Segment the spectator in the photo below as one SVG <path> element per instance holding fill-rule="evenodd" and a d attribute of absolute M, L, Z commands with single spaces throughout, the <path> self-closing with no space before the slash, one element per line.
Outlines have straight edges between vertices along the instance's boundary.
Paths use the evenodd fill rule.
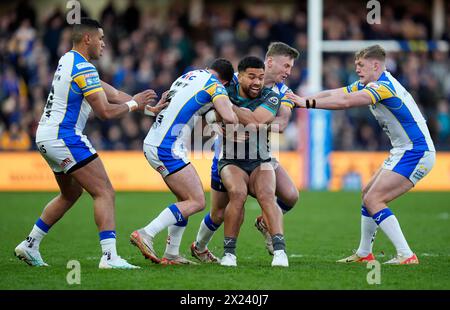
<path fill-rule="evenodd" d="M 27 132 L 17 123 L 12 123 L 9 128 L 10 129 L 3 132 L 0 138 L 0 149 L 7 151 L 25 151 L 30 149 L 31 145 L 31 140 Z"/>
<path fill-rule="evenodd" d="M 236 64 L 240 58 L 248 54 L 263 57 L 269 41 L 280 40 L 292 45 L 301 51 L 301 57 L 294 67 L 287 83 L 291 89 L 305 88 L 307 75 L 307 26 L 306 3 L 296 4 L 287 0 L 281 7 L 279 2 L 247 3 L 243 1 L 227 4 L 203 1 L 204 11 L 190 15 L 189 4 L 183 1 L 177 1 L 148 9 L 146 2 L 129 0 L 121 13 L 117 0 L 109 0 L 99 12 L 108 40 L 104 55 L 97 65 L 105 81 L 133 93 L 149 87 L 161 93 L 169 88 L 175 78 L 186 71 L 207 66 L 213 58 L 220 56 L 225 57 Z M 44 16 L 38 16 L 36 8 L 41 4 L 37 1 L 23 1 L 9 11 L 3 10 L 0 14 L 0 120 L 4 129 L 13 123 L 21 123 L 31 140 L 48 94 L 54 68 L 58 59 L 71 48 L 70 27 L 66 27 L 63 12 L 58 9 L 46 8 Z M 355 0 L 349 0 L 339 8 L 332 0 L 324 0 L 323 37 L 327 39 L 358 40 L 377 39 L 417 39 L 432 40 L 432 14 L 428 3 L 422 1 L 398 0 L 393 3 L 383 3 L 381 24 L 369 25 L 366 20 L 367 10 L 365 3 Z M 449 52 L 436 51 L 420 52 L 389 53 L 387 68 L 407 87 L 428 120 L 433 138 L 438 150 L 450 148 L 448 133 L 448 101 L 450 97 Z M 333 147 L 337 150 L 352 150 L 362 148 L 386 150 L 388 142 L 368 116 L 369 111 L 348 111 L 333 111 Z M 137 129 L 125 122 L 98 126 L 95 133 L 97 149 L 133 149 L 138 147 L 137 138 L 128 139 L 130 129 L 133 137 L 142 137 L 148 130 L 148 119 L 142 116 L 134 120 Z M 349 53 L 325 53 L 322 73 L 324 88 L 342 87 L 358 79 L 354 72 L 353 54 Z M 283 146 L 292 150 L 298 141 L 295 137 L 296 124 L 293 116 Z M 446 4 L 446 26 L 450 25 L 450 5 Z M 448 31 L 439 36 L 448 41 Z M 89 13 L 83 10 L 82 17 Z"/>

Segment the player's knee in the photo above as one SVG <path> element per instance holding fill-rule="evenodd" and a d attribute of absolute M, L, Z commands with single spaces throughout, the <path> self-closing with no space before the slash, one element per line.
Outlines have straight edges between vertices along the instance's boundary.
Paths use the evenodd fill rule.
<path fill-rule="evenodd" d="M 299 193 L 297 189 L 296 188 L 293 188 L 287 193 L 286 197 L 279 197 L 283 202 L 289 206 L 294 207 L 299 199 Z"/>
<path fill-rule="evenodd" d="M 236 187 L 229 190 L 228 193 L 230 200 L 232 200 L 238 202 L 243 203 L 246 201 L 247 197 L 247 193 L 246 189 L 238 188 Z"/>
<path fill-rule="evenodd" d="M 369 188 L 366 186 L 365 186 L 362 191 L 361 194 L 361 198 L 364 199 L 364 197 L 365 197 L 367 193 Z"/>
<path fill-rule="evenodd" d="M 380 202 L 378 196 L 370 193 L 365 193 L 363 196 L 362 200 L 364 205 L 369 211 L 374 208 Z"/>
<path fill-rule="evenodd" d="M 211 210 L 210 215 L 211 219 L 215 224 L 219 224 L 223 223 L 224 219 L 224 209 L 220 209 L 213 212 Z"/>
<path fill-rule="evenodd" d="M 69 200 L 74 201 L 74 202 L 78 200 L 78 198 L 82 195 L 83 191 L 84 190 L 80 187 L 78 187 L 71 191 L 70 190 L 69 196 Z"/>
<path fill-rule="evenodd" d="M 107 186 L 103 193 L 102 194 L 104 197 L 112 201 L 116 200 L 115 199 L 115 191 L 112 186 Z"/>
<path fill-rule="evenodd" d="M 198 195 L 192 199 L 192 204 L 196 211 L 197 212 L 203 211 L 205 209 L 206 205 L 206 201 L 204 195 Z"/>
<path fill-rule="evenodd" d="M 110 181 L 108 180 L 94 186 L 93 187 L 88 189 L 88 191 L 93 198 L 94 199 L 101 199 L 113 201 L 115 200 L 115 191 Z"/>
<path fill-rule="evenodd" d="M 262 191 L 258 193 L 257 194 L 257 200 L 261 206 L 261 204 L 270 204 L 275 203 L 276 200 L 275 199 L 274 193 L 270 191 Z"/>
<path fill-rule="evenodd" d="M 75 203 L 82 194 L 83 190 L 81 187 L 77 187 L 73 188 L 69 189 L 71 190 L 66 190 L 61 192 L 61 198 L 69 202 L 74 203 Z"/>

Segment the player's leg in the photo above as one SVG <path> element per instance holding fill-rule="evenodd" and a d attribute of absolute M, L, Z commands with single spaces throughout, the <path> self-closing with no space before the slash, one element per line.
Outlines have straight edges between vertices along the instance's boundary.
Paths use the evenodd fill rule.
<path fill-rule="evenodd" d="M 99 268 L 104 268 L 108 269 L 113 268 L 128 269 L 139 268 L 128 263 L 117 254 L 116 243 L 115 218 L 115 192 L 101 160 L 95 153 L 79 165 L 69 169 L 68 173 L 90 194 L 94 201 L 94 217 L 99 233 L 100 242 L 102 250 L 102 256 L 99 264 Z"/>
<path fill-rule="evenodd" d="M 151 166 L 160 173 L 167 185 L 176 196 L 178 201 L 170 205 L 166 208 L 154 219 L 146 226 L 133 232 L 130 237 L 131 243 L 139 248 L 139 249 L 144 256 L 156 263 L 162 262 L 153 248 L 153 238 L 160 232 L 166 228 L 169 228 L 169 233 L 165 263 L 171 258 L 176 257 L 179 262 L 182 258 L 178 255 L 171 256 L 171 253 L 179 253 L 179 245 L 189 216 L 204 209 L 205 205 L 205 201 L 202 184 L 196 170 L 189 163 L 186 153 L 179 149 L 163 148 L 145 144 L 143 148 L 145 157 Z"/>
<path fill-rule="evenodd" d="M 44 222 L 50 227 L 56 223 L 74 204 L 82 194 L 83 190 L 81 186 L 72 176 L 61 173 L 62 174 L 55 174 L 55 178 L 60 190 L 60 194 L 50 201 L 44 209 L 42 214 L 40 218 Z"/>
<path fill-rule="evenodd" d="M 219 260 L 208 250 L 207 245 L 214 234 L 223 222 L 225 209 L 229 201 L 226 189 L 220 177 L 218 165 L 219 159 L 217 154 L 213 159 L 211 169 L 211 206 L 210 210 L 203 219 L 200 224 L 196 239 L 191 245 L 191 254 L 202 262 L 216 262 Z M 215 143 L 215 148 L 219 147 Z"/>
<path fill-rule="evenodd" d="M 401 230 L 398 220 L 386 204 L 389 202 L 410 190 L 414 186 L 411 182 L 403 176 L 394 172 L 387 170 L 382 170 L 372 186 L 363 198 L 364 205 L 372 218 L 388 237 L 396 248 L 398 254 L 407 258 L 414 256 Z"/>
<path fill-rule="evenodd" d="M 372 252 L 373 245 L 378 227 L 376 223 L 368 212 L 362 201 L 361 210 L 361 230 L 360 243 L 357 252 L 345 258 L 339 260 L 336 262 L 342 263 L 365 262 L 375 260 L 375 257 Z M 382 168 L 380 168 L 371 178 L 367 185 L 363 189 L 361 195 L 362 199 L 372 186 L 382 170 Z"/>
<path fill-rule="evenodd" d="M 288 261 L 285 249 L 285 244 L 283 228 L 282 213 L 275 200 L 276 178 L 274 169 L 270 163 L 263 163 L 250 174 L 249 185 L 250 191 L 254 193 L 259 204 L 262 209 L 264 216 L 267 221 L 268 230 L 271 235 L 274 249 L 274 258 L 272 262 L 272 266 L 281 266 L 288 267 Z"/>
<path fill-rule="evenodd" d="M 390 209 L 387 207 L 387 203 L 407 192 L 422 178 L 430 171 L 434 164 L 435 160 L 435 152 L 406 151 L 393 152 L 392 160 L 385 163 L 381 172 L 367 193 L 363 196 L 363 201 L 369 214 L 388 237 L 394 245 L 397 251 L 397 257 L 387 262 L 391 264 L 414 264 L 418 263 L 417 257 L 411 250 L 404 236 L 397 219 Z"/>
<path fill-rule="evenodd" d="M 282 211 L 283 215 L 290 211 L 294 207 L 297 202 L 299 198 L 299 194 L 298 190 L 290 177 L 285 170 L 278 162 L 275 170 L 276 180 L 276 197 L 278 205 Z M 255 223 L 255 227 L 261 232 L 264 237 L 269 254 L 273 255 L 273 249 L 272 240 L 270 234 L 267 229 L 267 225 L 265 223 L 263 215 L 257 217 Z"/>
<path fill-rule="evenodd" d="M 276 180 L 276 191 L 277 203 L 281 209 L 284 214 L 290 211 L 296 204 L 299 198 L 299 192 L 297 188 L 292 180 L 284 168 L 278 163 L 275 170 Z"/>
<path fill-rule="evenodd" d="M 375 259 L 372 252 L 373 245 L 377 231 L 378 226 L 372 218 L 365 207 L 364 203 L 362 203 L 361 210 L 361 233 L 360 242 L 356 255 L 363 259 L 361 261 L 369 261 Z M 366 186 L 363 188 L 361 196 L 363 198 L 370 189 L 381 173 L 382 169 L 380 168 L 374 175 Z"/>
<path fill-rule="evenodd" d="M 178 198 L 176 206 L 182 214 L 185 221 L 182 223 L 178 223 L 168 226 L 169 234 L 167 240 L 165 252 L 161 263 L 166 264 L 191 264 L 192 262 L 179 255 L 179 249 L 184 232 L 190 215 L 203 211 L 206 204 L 203 189 L 200 178 L 192 165 L 188 165 L 180 171 L 170 175 L 165 178 L 165 181 L 173 193 L 175 193 Z"/>
<path fill-rule="evenodd" d="M 212 187 L 211 190 L 211 208 L 210 210 L 203 219 L 200 224 L 196 239 L 191 246 L 191 254 L 202 262 L 218 262 L 218 259 L 209 250 L 207 246 L 214 234 L 223 222 L 224 218 L 225 209 L 229 201 L 227 190 L 217 190 Z"/>
<path fill-rule="evenodd" d="M 236 266 L 236 247 L 237 239 L 242 221 L 242 215 L 244 206 L 248 193 L 248 185 L 249 177 L 247 173 L 237 166 L 230 164 L 223 167 L 220 173 L 222 181 L 226 188 L 228 193 L 229 201 L 226 207 L 224 217 L 224 256 L 221 262 L 222 265 L 229 266 Z"/>
<path fill-rule="evenodd" d="M 205 199 L 202 185 L 199 177 L 194 167 L 189 164 L 185 164 L 173 172 L 166 175 L 164 180 L 170 189 L 178 198 L 178 202 L 170 205 L 166 208 L 144 228 L 133 232 L 131 237 L 132 243 L 139 247 L 144 256 L 157 263 L 161 262 L 170 264 L 175 263 L 192 263 L 179 255 L 179 247 L 189 216 L 205 209 Z M 153 249 L 153 238 L 165 228 L 169 228 L 169 236 L 163 260 L 160 260 Z"/>
<path fill-rule="evenodd" d="M 81 195 L 83 190 L 76 180 L 75 180 L 70 176 L 62 172 L 58 173 L 55 173 L 55 178 L 60 189 L 60 194 L 53 199 L 47 204 L 38 220 L 36 222 L 27 238 L 16 247 L 15 252 L 16 256 L 23 260 L 31 266 L 43 266 L 47 265 L 42 259 L 39 250 L 40 243 L 47 234 L 49 230 L 74 204 Z"/>

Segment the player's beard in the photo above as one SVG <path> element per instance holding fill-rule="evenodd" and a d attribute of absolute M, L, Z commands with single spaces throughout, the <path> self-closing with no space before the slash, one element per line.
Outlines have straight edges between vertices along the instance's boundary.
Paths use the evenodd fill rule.
<path fill-rule="evenodd" d="M 251 90 L 249 86 L 248 88 L 244 88 L 243 90 L 247 97 L 251 99 L 255 99 L 256 98 L 260 95 L 262 88 L 261 88 L 256 92 Z"/>

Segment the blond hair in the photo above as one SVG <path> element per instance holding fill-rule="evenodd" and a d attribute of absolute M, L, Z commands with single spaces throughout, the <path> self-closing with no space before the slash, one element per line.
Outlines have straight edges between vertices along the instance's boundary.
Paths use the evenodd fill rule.
<path fill-rule="evenodd" d="M 271 42 L 269 46 L 266 54 L 266 58 L 272 56 L 287 56 L 294 60 L 298 59 L 299 55 L 299 51 L 296 49 L 282 42 Z"/>
<path fill-rule="evenodd" d="M 372 45 L 355 53 L 355 58 L 356 60 L 362 58 L 366 59 L 369 58 L 376 59 L 381 61 L 385 61 L 386 55 L 386 53 L 384 49 L 379 45 Z"/>

